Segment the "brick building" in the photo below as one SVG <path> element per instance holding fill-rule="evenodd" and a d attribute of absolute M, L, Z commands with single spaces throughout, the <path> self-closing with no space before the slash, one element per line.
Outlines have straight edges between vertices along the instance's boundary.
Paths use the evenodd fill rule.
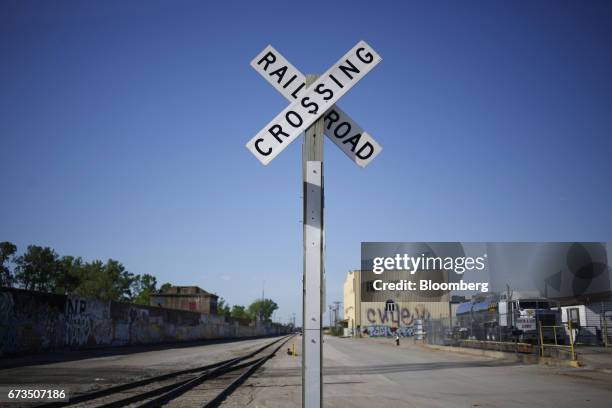
<path fill-rule="evenodd" d="M 205 314 L 217 314 L 217 306 L 218 296 L 210 293 L 196 286 L 173 286 L 163 291 L 152 296 L 150 302 L 151 306 L 173 309 L 193 311 Z"/>

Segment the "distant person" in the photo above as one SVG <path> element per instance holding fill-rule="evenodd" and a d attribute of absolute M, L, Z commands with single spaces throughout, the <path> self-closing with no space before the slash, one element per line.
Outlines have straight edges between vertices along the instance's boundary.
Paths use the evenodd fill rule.
<path fill-rule="evenodd" d="M 396 331 L 395 336 L 395 340 L 396 346 L 399 346 L 400 342 L 400 337 L 398 333 Z"/>

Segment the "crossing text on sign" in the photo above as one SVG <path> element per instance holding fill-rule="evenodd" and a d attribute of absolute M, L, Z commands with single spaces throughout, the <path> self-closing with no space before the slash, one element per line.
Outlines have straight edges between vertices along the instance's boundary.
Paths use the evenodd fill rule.
<path fill-rule="evenodd" d="M 326 123 L 324 131 L 331 141 L 346 154 L 348 158 L 361 167 L 366 166 L 383 150 L 379 143 L 355 121 L 336 104 L 325 113 Z M 306 77 L 276 50 L 269 44 L 249 64 L 269 83 L 287 99 L 291 102 L 297 99 L 301 91 L 305 89 Z"/>
<path fill-rule="evenodd" d="M 287 75 L 288 67 L 282 66 L 270 71 L 270 75 L 277 78 L 276 83 L 284 89 L 291 88 L 291 94 L 295 101 L 285 109 L 252 139 L 246 145 L 263 164 L 267 164 L 304 130 L 332 107 L 337 100 L 341 97 L 357 82 L 382 60 L 377 53 L 362 40 L 357 45 L 337 62 L 310 87 L 306 90 L 304 81 L 295 82 L 298 78 L 297 74 Z M 338 129 L 336 137 L 343 139 L 346 137 L 346 144 L 356 155 L 367 158 L 373 153 L 375 147 L 370 144 L 365 144 L 356 150 L 360 138 L 359 134 L 350 136 L 351 127 L 348 122 L 343 122 L 331 115 L 327 121 L 329 126 L 335 123 L 338 128 L 342 124 L 344 129 Z M 266 71 L 276 60 L 274 53 L 266 53 L 257 63 Z"/>

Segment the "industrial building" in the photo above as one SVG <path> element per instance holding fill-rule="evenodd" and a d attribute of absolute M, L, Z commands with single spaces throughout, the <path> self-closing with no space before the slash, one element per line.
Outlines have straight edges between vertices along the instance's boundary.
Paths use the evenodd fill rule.
<path fill-rule="evenodd" d="M 416 292 L 395 292 L 389 299 L 388 292 L 377 292 L 372 289 L 372 282 L 362 279 L 363 275 L 360 270 L 348 271 L 344 284 L 343 293 L 345 335 L 352 336 L 368 335 L 373 337 L 390 335 L 396 332 L 402 336 L 413 336 L 418 319 L 425 325 L 435 322 L 450 327 L 451 313 L 452 304 L 449 295 L 444 293 L 434 297 L 425 297 Z M 393 280 L 392 271 L 386 272 L 388 278 Z M 402 271 L 398 271 L 398 280 Z M 365 297 L 369 301 L 362 301 Z"/>
<path fill-rule="evenodd" d="M 165 308 L 192 311 L 204 314 L 217 314 L 217 306 L 218 296 L 210 293 L 196 286 L 172 286 L 152 296 L 150 301 L 150 305 Z"/>

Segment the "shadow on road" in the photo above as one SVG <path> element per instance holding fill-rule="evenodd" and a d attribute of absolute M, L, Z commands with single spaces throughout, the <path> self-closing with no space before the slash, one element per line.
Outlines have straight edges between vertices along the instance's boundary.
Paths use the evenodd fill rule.
<path fill-rule="evenodd" d="M 195 347 L 215 344 L 230 343 L 266 338 L 271 338 L 276 336 L 266 336 L 264 337 L 256 337 L 191 341 L 153 344 L 149 345 L 111 346 L 81 350 L 72 350 L 56 351 L 38 354 L 21 356 L 3 356 L 0 360 L 0 370 L 28 366 L 82 360 L 91 358 L 95 358 L 124 355 L 139 353 L 172 349 Z"/>
<path fill-rule="evenodd" d="M 463 368 L 496 367 L 523 365 L 525 364 L 513 361 L 495 360 L 497 361 L 463 362 L 445 362 L 415 363 L 384 365 L 362 366 L 341 366 L 323 367 L 323 375 L 354 375 L 379 374 L 424 371 Z M 276 368 L 267 368 L 258 375 L 261 377 L 274 377 L 301 376 L 301 368 L 292 368 L 288 369 Z"/>

